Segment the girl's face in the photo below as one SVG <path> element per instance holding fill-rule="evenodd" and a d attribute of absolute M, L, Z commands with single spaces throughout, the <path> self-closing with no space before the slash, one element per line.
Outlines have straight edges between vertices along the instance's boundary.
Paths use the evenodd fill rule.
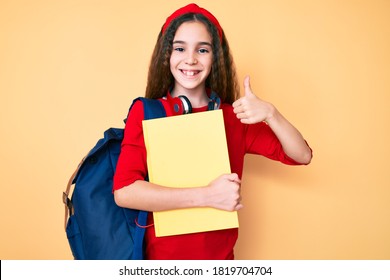
<path fill-rule="evenodd" d="M 172 53 L 170 59 L 170 70 L 175 80 L 174 91 L 177 94 L 205 93 L 205 86 L 206 80 L 211 70 L 213 58 L 212 45 L 212 39 L 205 25 L 200 22 L 194 21 L 192 22 L 186 22 L 180 25 L 175 34 Z"/>

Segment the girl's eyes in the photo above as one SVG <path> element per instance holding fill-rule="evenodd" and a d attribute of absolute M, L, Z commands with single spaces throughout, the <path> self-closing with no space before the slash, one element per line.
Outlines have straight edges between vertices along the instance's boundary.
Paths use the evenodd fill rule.
<path fill-rule="evenodd" d="M 209 53 L 209 50 L 207 49 L 199 49 L 198 52 L 201 53 Z"/>
<path fill-rule="evenodd" d="M 182 52 L 185 50 L 183 49 L 185 48 L 177 47 L 173 49 L 176 51 Z"/>
<path fill-rule="evenodd" d="M 202 48 L 197 51 L 198 52 L 202 54 L 208 53 L 210 52 L 209 50 L 205 48 Z M 185 50 L 185 49 L 181 47 L 178 47 L 174 48 L 174 50 L 180 52 L 184 52 Z"/>

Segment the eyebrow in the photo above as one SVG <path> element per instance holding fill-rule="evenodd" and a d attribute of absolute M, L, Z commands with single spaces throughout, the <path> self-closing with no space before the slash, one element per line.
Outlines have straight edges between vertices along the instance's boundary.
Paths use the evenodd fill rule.
<path fill-rule="evenodd" d="M 174 43 L 172 44 L 187 44 L 185 41 L 177 40 L 172 42 Z M 212 47 L 212 44 L 208 42 L 198 42 L 198 45 L 206 45 Z"/>

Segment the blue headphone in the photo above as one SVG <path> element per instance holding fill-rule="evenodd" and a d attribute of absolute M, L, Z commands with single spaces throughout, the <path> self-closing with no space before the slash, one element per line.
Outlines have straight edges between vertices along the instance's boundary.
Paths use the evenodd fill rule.
<path fill-rule="evenodd" d="M 192 113 L 192 106 L 190 101 L 186 96 L 182 95 L 181 95 L 177 97 L 172 97 L 169 92 L 168 92 L 166 97 L 172 109 L 173 114 L 176 115 L 188 114 Z M 221 104 L 221 100 L 218 95 L 214 92 L 212 91 L 209 96 L 209 101 L 207 110 L 209 111 L 211 110 L 215 110 L 219 109 Z"/>

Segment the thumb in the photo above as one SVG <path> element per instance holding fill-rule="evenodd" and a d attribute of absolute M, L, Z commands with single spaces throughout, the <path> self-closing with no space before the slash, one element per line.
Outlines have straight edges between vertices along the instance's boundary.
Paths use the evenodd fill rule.
<path fill-rule="evenodd" d="M 233 173 L 229 174 L 227 174 L 227 179 L 232 182 L 241 183 L 241 181 L 238 175 L 239 174 Z"/>
<path fill-rule="evenodd" d="M 249 96 L 254 95 L 251 88 L 250 83 L 250 77 L 249 75 L 244 78 L 244 92 L 245 96 Z"/>

